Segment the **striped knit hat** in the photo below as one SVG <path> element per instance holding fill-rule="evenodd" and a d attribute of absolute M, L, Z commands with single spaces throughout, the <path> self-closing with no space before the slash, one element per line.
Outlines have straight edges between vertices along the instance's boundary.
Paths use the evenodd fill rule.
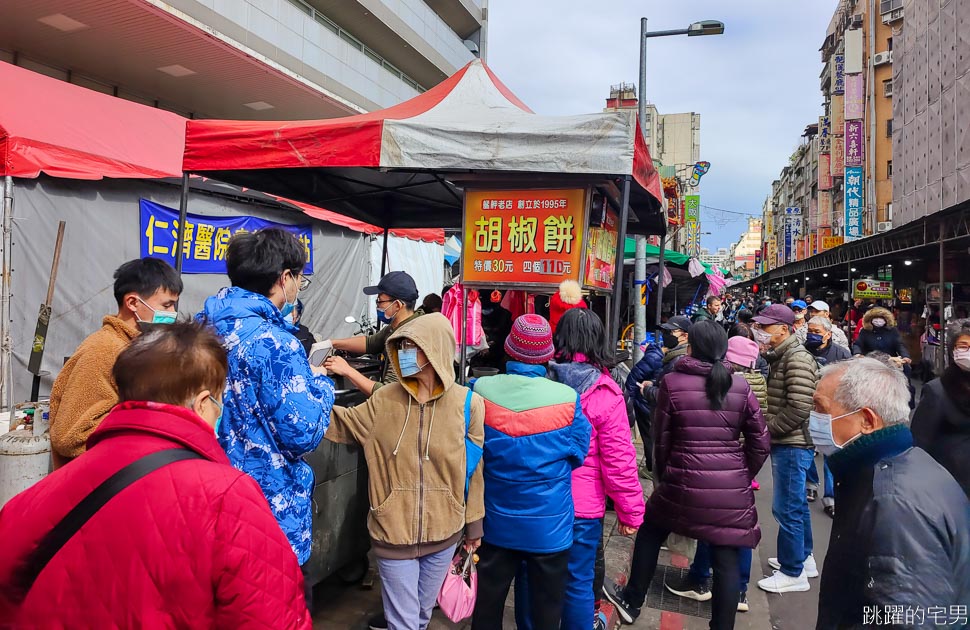
<path fill-rule="evenodd" d="M 544 317 L 533 314 L 524 314 L 515 320 L 511 331 L 504 344 L 505 351 L 511 359 L 529 364 L 540 364 L 548 362 L 554 357 L 555 351 L 553 344 L 551 327 Z"/>

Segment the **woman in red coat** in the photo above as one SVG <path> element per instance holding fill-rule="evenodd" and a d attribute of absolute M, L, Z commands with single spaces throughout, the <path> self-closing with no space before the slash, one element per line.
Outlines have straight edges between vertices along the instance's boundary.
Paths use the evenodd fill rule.
<path fill-rule="evenodd" d="M 311 628 L 300 568 L 257 483 L 231 466 L 215 438 L 227 368 L 225 351 L 216 335 L 195 324 L 175 324 L 139 336 L 118 358 L 113 370 L 121 401 L 89 438 L 86 453 L 9 501 L 0 512 L 0 539 L 5 547 L 0 557 L 0 626 L 18 628 Z M 50 531 L 103 482 L 134 462 L 159 462 L 161 451 L 170 451 L 180 457 L 137 478 L 102 504 L 63 544 L 53 541 Z M 46 562 L 39 548 L 48 550 Z"/>

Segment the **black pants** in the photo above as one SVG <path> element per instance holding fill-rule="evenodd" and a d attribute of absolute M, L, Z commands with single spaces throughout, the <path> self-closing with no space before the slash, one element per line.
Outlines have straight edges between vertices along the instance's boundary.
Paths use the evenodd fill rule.
<path fill-rule="evenodd" d="M 536 554 L 508 549 L 483 543 L 478 552 L 480 559 L 477 565 L 478 573 L 478 588 L 476 604 L 472 618 L 472 630 L 500 630 L 502 626 L 504 607 L 509 590 L 519 565 L 524 562 L 528 571 L 533 626 L 535 630 L 558 630 L 562 611 L 563 595 L 568 572 L 569 550 L 551 554 Z"/>
<path fill-rule="evenodd" d="M 304 590 L 306 605 L 312 617 L 314 611 L 313 602 L 313 585 L 308 574 L 309 568 L 309 561 L 301 566 L 301 571 L 303 575 L 304 583 Z"/>
<path fill-rule="evenodd" d="M 644 462 L 647 469 L 652 471 L 652 457 L 653 441 L 651 429 L 651 418 L 650 414 L 645 414 L 637 408 L 635 414 L 637 428 L 643 443 L 644 457 Z"/>
<path fill-rule="evenodd" d="M 713 578 L 712 595 L 712 615 L 710 626 L 711 630 L 730 630 L 734 628 L 740 591 L 739 550 L 735 547 L 711 545 Z M 629 581 L 624 591 L 624 599 L 632 605 L 638 607 L 642 605 L 656 569 L 660 549 L 670 532 L 651 525 L 645 522 L 637 533 Z"/>

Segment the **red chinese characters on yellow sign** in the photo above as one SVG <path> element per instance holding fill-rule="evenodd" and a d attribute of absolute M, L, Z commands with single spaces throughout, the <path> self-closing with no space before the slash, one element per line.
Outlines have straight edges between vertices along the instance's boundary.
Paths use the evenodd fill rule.
<path fill-rule="evenodd" d="M 579 279 L 582 258 L 586 213 L 586 195 L 583 189 L 553 190 L 467 191 L 465 197 L 465 231 L 462 252 L 462 266 L 465 282 L 481 284 L 540 284 L 556 285 L 564 279 Z"/>

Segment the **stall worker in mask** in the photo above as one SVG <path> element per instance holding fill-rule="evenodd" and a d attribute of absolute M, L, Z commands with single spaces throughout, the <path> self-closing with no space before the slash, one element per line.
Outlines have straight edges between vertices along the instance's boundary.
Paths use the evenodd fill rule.
<path fill-rule="evenodd" d="M 393 271 L 384 275 L 376 286 L 368 286 L 363 289 L 364 295 L 377 295 L 377 314 L 379 322 L 383 325 L 379 331 L 372 335 L 367 336 L 361 335 L 349 338 L 331 340 L 334 348 L 354 354 L 368 354 L 381 357 L 381 372 L 379 381 L 372 380 L 359 372 L 347 363 L 341 356 L 331 356 L 324 365 L 329 371 L 347 378 L 363 393 L 369 396 L 383 385 L 397 381 L 398 377 L 390 366 L 385 349 L 387 340 L 406 323 L 424 314 L 422 309 L 414 310 L 419 294 L 414 279 L 404 271 Z"/>
<path fill-rule="evenodd" d="M 316 339 L 312 332 L 301 322 L 304 311 L 304 304 L 302 300 L 297 300 L 296 305 L 289 317 L 291 321 L 298 329 L 294 335 L 302 345 L 308 356 L 314 343 L 316 343 Z"/>
<path fill-rule="evenodd" d="M 118 401 L 117 388 L 111 371 L 118 356 L 140 332 L 139 324 L 170 324 L 176 321 L 176 308 L 183 286 L 180 276 L 167 262 L 147 257 L 126 262 L 114 272 L 114 295 L 118 308 L 117 315 L 106 315 L 102 322 L 102 328 L 87 337 L 64 366 L 53 385 L 50 396 L 50 428 L 53 466 L 56 470 L 85 451 L 87 439 Z"/>

